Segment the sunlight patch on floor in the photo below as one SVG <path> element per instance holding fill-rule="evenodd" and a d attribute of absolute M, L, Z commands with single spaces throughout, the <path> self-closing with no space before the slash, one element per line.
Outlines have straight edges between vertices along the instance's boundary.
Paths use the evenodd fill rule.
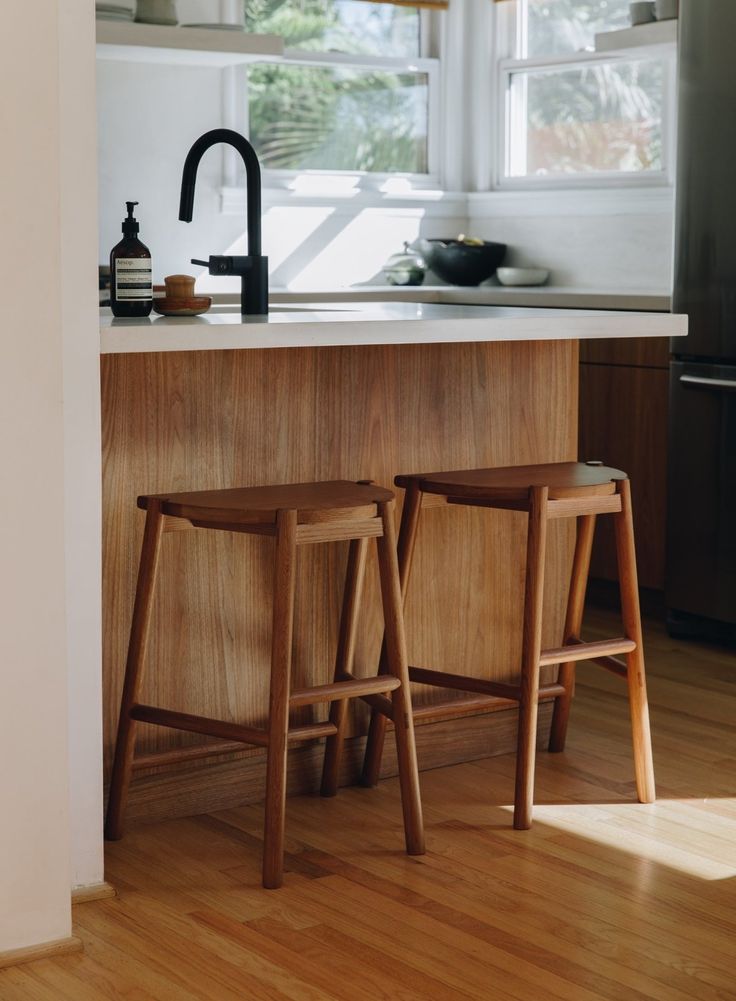
<path fill-rule="evenodd" d="M 574 804 L 534 805 L 534 823 L 592 841 L 641 860 L 649 861 L 703 880 L 720 880 L 734 878 L 736 874 L 736 843 L 725 829 L 721 832 L 712 815 L 704 812 L 699 817 L 697 806 L 707 800 L 662 800 L 654 804 L 625 803 L 617 804 Z M 718 801 L 736 809 L 736 798 Z M 513 806 L 501 807 L 506 813 L 513 814 Z"/>

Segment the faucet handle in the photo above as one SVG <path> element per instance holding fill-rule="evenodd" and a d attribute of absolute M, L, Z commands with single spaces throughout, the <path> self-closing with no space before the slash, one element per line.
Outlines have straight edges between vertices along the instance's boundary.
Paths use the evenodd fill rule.
<path fill-rule="evenodd" d="M 246 271 L 248 266 L 243 264 L 249 260 L 247 258 L 218 255 L 211 255 L 208 262 L 196 259 L 192 259 L 191 263 L 206 267 L 211 275 L 227 276 L 241 274 L 244 267 Z"/>

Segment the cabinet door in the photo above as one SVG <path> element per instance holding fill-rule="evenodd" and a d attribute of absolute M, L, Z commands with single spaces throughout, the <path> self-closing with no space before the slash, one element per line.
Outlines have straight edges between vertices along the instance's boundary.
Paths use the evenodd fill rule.
<path fill-rule="evenodd" d="M 672 366 L 670 392 L 671 409 L 670 472 L 669 480 L 671 501 L 669 518 L 667 604 L 669 608 L 728 623 L 736 623 L 736 521 L 733 496 L 736 485 L 736 367 L 689 363 L 677 363 Z"/>
<path fill-rule="evenodd" d="M 651 338 L 583 340 L 580 345 L 580 360 L 584 363 L 665 368 L 669 367 L 670 343 L 667 338 Z"/>
<path fill-rule="evenodd" d="M 601 459 L 608 465 L 627 471 L 631 480 L 640 586 L 662 590 L 664 583 L 667 455 L 667 420 L 668 374 L 667 369 L 588 364 L 581 364 L 580 369 L 580 400 L 579 455 L 582 460 Z M 616 563 L 612 519 L 601 517 L 597 529 L 591 569 L 591 576 L 609 580 L 617 579 Z"/>

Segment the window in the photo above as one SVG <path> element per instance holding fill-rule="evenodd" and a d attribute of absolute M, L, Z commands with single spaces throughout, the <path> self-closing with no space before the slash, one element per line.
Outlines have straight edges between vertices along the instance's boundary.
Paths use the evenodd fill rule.
<path fill-rule="evenodd" d="M 347 171 L 370 174 L 401 173 L 409 175 L 435 174 L 431 120 L 436 99 L 437 60 L 425 58 L 428 15 L 415 7 L 373 3 L 368 0 L 247 0 L 245 25 L 249 31 L 277 33 L 285 38 L 286 54 L 281 62 L 252 64 L 247 73 L 249 134 L 265 169 L 296 171 Z"/>
<path fill-rule="evenodd" d="M 668 49 L 599 53 L 594 52 L 595 34 L 628 27 L 628 0 L 518 0 L 499 16 L 502 52 L 499 63 L 500 117 L 502 124 L 498 177 L 499 186 L 519 186 L 643 181 L 665 183 L 669 180 L 673 54 Z"/>

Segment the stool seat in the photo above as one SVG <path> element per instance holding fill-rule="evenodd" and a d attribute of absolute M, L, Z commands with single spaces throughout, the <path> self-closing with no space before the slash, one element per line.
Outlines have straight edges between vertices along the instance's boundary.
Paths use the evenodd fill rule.
<path fill-rule="evenodd" d="M 360 519 L 377 517 L 377 505 L 391 501 L 394 495 L 388 490 L 374 485 L 341 480 L 312 483 L 286 484 L 139 496 L 137 502 L 140 508 L 147 509 L 151 500 L 160 502 L 162 514 L 206 525 L 275 524 L 278 511 L 296 510 L 298 524 L 313 524 L 327 521 Z"/>
<path fill-rule="evenodd" d="M 511 501 L 524 501 L 533 487 L 548 486 L 548 498 L 553 500 L 595 495 L 600 496 L 616 493 L 616 481 L 627 480 L 627 474 L 619 470 L 601 465 L 576 462 L 515 466 L 402 475 L 395 477 L 395 485 L 406 488 L 412 483 L 422 492 L 469 500 L 480 499 Z"/>

